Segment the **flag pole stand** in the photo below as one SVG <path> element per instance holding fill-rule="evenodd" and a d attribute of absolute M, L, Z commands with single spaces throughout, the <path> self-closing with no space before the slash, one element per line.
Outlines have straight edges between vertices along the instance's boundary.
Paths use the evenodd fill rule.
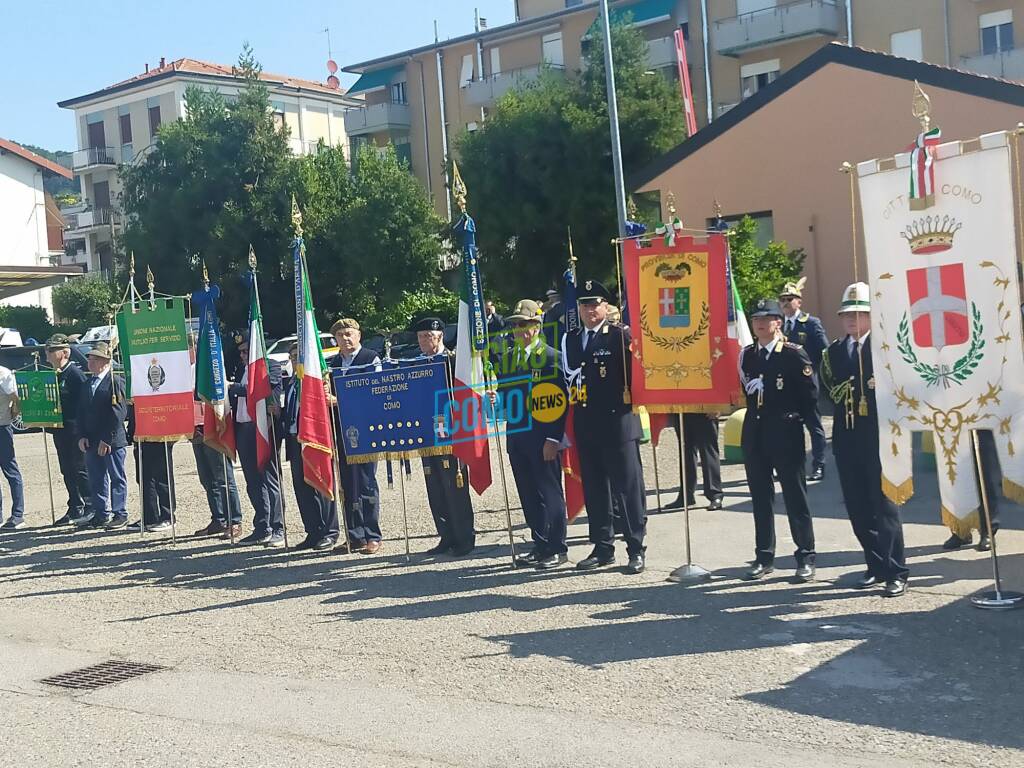
<path fill-rule="evenodd" d="M 55 510 L 55 504 L 53 492 L 53 483 L 50 458 L 47 443 L 46 436 L 47 432 L 45 427 L 41 429 L 45 457 L 49 490 L 49 494 L 51 513 L 51 525 L 55 525 L 56 521 Z"/>
<path fill-rule="evenodd" d="M 406 562 L 411 562 L 410 545 L 407 499 L 404 467 L 400 464 L 399 478 L 401 494 L 404 526 Z M 405 456 L 399 455 L 399 461 L 404 463 Z"/>
<path fill-rule="evenodd" d="M 176 546 L 177 542 L 176 531 L 176 494 L 173 470 L 173 465 L 171 453 L 171 443 L 167 441 L 164 442 L 165 452 L 165 460 L 168 482 L 169 503 L 170 507 L 171 521 L 172 546 Z"/>
<path fill-rule="evenodd" d="M 235 545 L 234 526 L 230 501 L 227 461 L 227 456 L 221 452 L 224 483 L 225 517 L 228 530 L 228 536 L 231 548 Z"/>
<path fill-rule="evenodd" d="M 971 603 L 978 608 L 990 610 L 1007 610 L 1019 607 L 1024 599 L 1024 593 L 1003 591 L 999 569 L 995 531 L 992 530 L 989 501 L 983 473 L 983 469 L 977 431 L 972 429 L 971 434 L 975 462 L 981 494 L 982 505 L 991 542 L 991 558 L 993 573 L 994 590 L 971 597 Z"/>
<path fill-rule="evenodd" d="M 681 488 L 683 499 L 683 505 L 685 537 L 686 563 L 672 571 L 668 577 L 668 581 L 681 584 L 699 583 L 710 579 L 711 575 L 709 571 L 692 562 L 691 536 L 690 529 L 689 491 L 687 483 L 685 464 L 684 414 L 679 414 L 679 450 L 683 468 L 681 475 Z"/>
<path fill-rule="evenodd" d="M 661 490 L 658 465 L 658 458 L 656 441 L 652 433 L 651 445 L 653 454 L 654 468 L 654 478 L 656 493 L 656 503 L 659 516 L 663 511 L 661 500 Z"/>

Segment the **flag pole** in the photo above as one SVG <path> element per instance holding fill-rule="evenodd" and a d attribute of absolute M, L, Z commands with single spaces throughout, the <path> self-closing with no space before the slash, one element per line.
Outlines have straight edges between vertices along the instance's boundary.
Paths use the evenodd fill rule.
<path fill-rule="evenodd" d="M 400 468 L 399 477 L 401 494 L 405 532 L 406 554 L 407 563 L 411 560 L 410 553 L 409 533 L 408 520 L 408 510 L 406 490 L 405 473 Z M 399 454 L 400 463 L 404 457 Z"/>
<path fill-rule="evenodd" d="M 228 530 L 228 536 L 231 548 L 235 545 L 234 526 L 232 519 L 229 489 L 227 461 L 227 456 L 221 452 L 222 460 L 222 466 L 224 482 L 225 514 Z"/>
<path fill-rule="evenodd" d="M 685 539 L 686 563 L 672 571 L 667 579 L 671 582 L 684 584 L 701 582 L 708 580 L 711 575 L 709 571 L 692 562 L 689 492 L 685 468 L 686 458 L 686 443 L 684 433 L 684 414 L 680 414 L 679 423 L 679 447 L 680 457 L 683 467 L 681 474 L 681 489 L 683 497 L 683 504 Z"/>
<path fill-rule="evenodd" d="M 176 546 L 176 494 L 173 471 L 173 466 L 171 445 L 168 441 L 164 441 L 165 453 L 165 461 L 168 480 L 168 488 L 171 518 L 172 546 Z"/>
<path fill-rule="evenodd" d="M 335 449 L 333 453 L 333 466 L 336 473 L 335 491 L 336 505 L 340 507 L 340 519 L 339 524 L 343 531 L 346 554 L 353 554 L 348 529 L 348 520 L 345 495 L 341 482 L 341 444 L 339 440 L 337 419 L 335 417 L 335 409 L 332 408 L 330 416 L 331 426 Z M 340 419 L 340 403 L 338 399 L 333 375 L 328 374 L 328 379 L 330 383 L 331 395 L 335 402 L 337 413 Z"/>
<path fill-rule="evenodd" d="M 55 525 L 56 521 L 55 512 L 55 505 L 53 493 L 53 484 L 50 460 L 46 438 L 46 429 L 44 425 L 41 429 L 47 472 L 51 513 L 51 525 Z M 39 371 L 39 351 L 33 352 L 34 368 L 35 373 Z M 59 393 L 57 393 L 58 397 L 57 401 L 59 404 Z"/>

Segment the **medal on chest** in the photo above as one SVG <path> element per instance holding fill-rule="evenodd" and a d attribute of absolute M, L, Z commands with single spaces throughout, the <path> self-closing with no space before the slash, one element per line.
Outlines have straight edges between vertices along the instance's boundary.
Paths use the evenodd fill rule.
<path fill-rule="evenodd" d="M 599 374 L 601 378 L 605 378 L 607 375 L 607 367 L 603 362 L 599 364 Z"/>
<path fill-rule="evenodd" d="M 776 380 L 776 389 L 780 391 L 784 389 L 784 379 L 782 374 L 778 374 Z"/>

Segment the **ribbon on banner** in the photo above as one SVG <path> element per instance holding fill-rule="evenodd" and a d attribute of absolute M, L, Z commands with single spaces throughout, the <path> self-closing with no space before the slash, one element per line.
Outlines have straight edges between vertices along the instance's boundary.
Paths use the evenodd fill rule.
<path fill-rule="evenodd" d="M 941 136 L 941 130 L 938 126 L 926 132 L 919 133 L 914 143 L 907 148 L 911 151 L 911 177 L 910 182 L 909 205 L 911 210 L 924 210 L 934 205 L 934 149 L 939 143 Z"/>

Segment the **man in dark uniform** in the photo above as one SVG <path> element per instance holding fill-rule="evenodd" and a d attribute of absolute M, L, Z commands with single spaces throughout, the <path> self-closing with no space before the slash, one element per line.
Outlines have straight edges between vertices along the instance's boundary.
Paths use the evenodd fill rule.
<path fill-rule="evenodd" d="M 499 411 L 506 415 L 506 448 L 526 521 L 531 530 L 533 545 L 532 551 L 516 558 L 517 564 L 547 571 L 567 562 L 566 530 L 567 526 L 559 453 L 563 441 L 568 397 L 555 349 L 547 345 L 541 331 L 544 313 L 536 302 L 525 298 L 517 304 L 513 313 L 507 319 L 511 325 L 514 342 L 493 359 L 498 378 Z M 538 409 L 533 408 L 533 397 L 538 398 Z"/>
<path fill-rule="evenodd" d="M 379 486 L 376 478 L 377 462 L 350 463 L 344 453 L 344 441 L 341 440 L 340 466 L 346 523 L 351 551 L 369 555 L 377 554 L 381 547 L 382 535 L 379 522 L 380 508 Z M 341 370 L 343 376 L 380 371 L 382 366 L 380 358 L 374 351 L 361 345 L 361 329 L 359 323 L 351 318 L 341 318 L 334 323 L 331 330 L 340 351 L 332 362 L 332 368 Z"/>
<path fill-rule="evenodd" d="M 755 561 L 745 577 L 751 580 L 760 579 L 774 570 L 775 544 L 773 469 L 779 478 L 793 539 L 796 544 L 796 581 L 807 582 L 814 578 L 815 545 L 811 515 L 807 501 L 803 426 L 816 407 L 817 389 L 810 359 L 802 347 L 785 341 L 779 332 L 783 313 L 776 300 L 760 299 L 751 316 L 755 342 L 745 347 L 740 357 L 740 374 L 746 393 L 747 408 L 743 424 L 741 441 L 749 490 L 752 498 L 756 540 Z"/>
<path fill-rule="evenodd" d="M 646 508 L 643 476 L 638 445 L 642 434 L 639 417 L 633 413 L 628 396 L 631 374 L 629 329 L 607 322 L 609 291 L 595 279 L 582 282 L 579 298 L 581 329 L 565 335 L 563 366 L 571 399 L 576 404 L 573 423 L 581 467 L 582 482 L 589 527 L 589 537 L 594 546 L 592 553 L 576 565 L 579 570 L 589 570 L 614 563 L 613 498 L 622 515 L 622 530 L 629 558 L 627 572 L 640 574 L 645 568 L 645 546 Z"/>
<path fill-rule="evenodd" d="M 902 596 L 906 590 L 908 571 L 905 561 L 902 525 L 897 507 L 882 491 L 879 430 L 870 339 L 870 292 L 867 284 L 859 282 L 849 286 L 844 293 L 839 312 L 847 335 L 831 344 L 824 355 L 821 370 L 821 381 L 834 405 L 832 445 L 845 504 L 854 532 L 864 552 L 867 570 L 854 586 L 864 589 L 880 584 L 884 585 L 883 594 L 888 597 Z"/>
<path fill-rule="evenodd" d="M 74 525 L 93 518 L 90 501 L 91 496 L 84 455 L 77 445 L 79 437 L 77 408 L 83 390 L 87 385 L 85 373 L 75 364 L 71 362 L 70 342 L 65 334 L 55 334 L 46 343 L 46 358 L 57 374 L 60 402 L 63 419 L 63 427 L 49 429 L 57 455 L 59 468 L 68 494 L 67 513 L 55 522 L 57 526 Z"/>
<path fill-rule="evenodd" d="M 422 464 L 430 509 L 441 541 L 428 551 L 427 555 L 449 554 L 455 557 L 462 557 L 469 554 L 475 547 L 475 532 L 472 506 L 469 494 L 468 471 L 454 455 L 423 456 Z M 437 317 L 427 317 L 418 322 L 413 326 L 422 355 L 414 360 L 432 362 L 439 358 L 445 362 L 447 380 L 452 381 L 454 364 L 452 354 L 445 348 L 443 339 L 444 323 Z"/>
<path fill-rule="evenodd" d="M 136 426 L 136 417 L 134 405 L 128 405 L 127 429 L 128 441 L 133 444 L 136 483 L 140 486 L 142 505 L 142 520 L 129 524 L 128 529 L 137 532 L 141 530 L 143 521 L 147 532 L 160 532 L 168 530 L 172 527 L 172 515 L 177 502 L 172 491 L 174 479 L 171 449 L 161 442 L 138 441 L 135 436 Z"/>
<path fill-rule="evenodd" d="M 829 345 L 828 339 L 820 319 L 802 311 L 802 289 L 807 281 L 805 276 L 795 283 L 787 283 L 779 297 L 783 316 L 782 333 L 786 340 L 803 347 L 811 361 L 816 379 L 824 351 Z M 821 421 L 820 412 L 816 403 L 813 413 L 809 414 L 805 426 L 810 435 L 812 452 L 812 470 L 806 479 L 819 482 L 824 476 L 826 445 L 826 437 Z"/>
<path fill-rule="evenodd" d="M 714 415 L 699 413 L 686 413 L 673 416 L 670 422 L 677 432 L 682 428 L 683 434 L 684 453 L 679 456 L 680 478 L 685 480 L 688 508 L 696 505 L 697 458 L 699 454 L 702 471 L 703 491 L 709 502 L 708 510 L 722 510 L 724 493 L 722 487 L 720 462 L 718 418 Z M 679 496 L 667 505 L 665 509 L 683 509 L 683 494 L 681 486 Z"/>
<path fill-rule="evenodd" d="M 558 348 L 565 330 L 565 318 L 566 308 L 558 291 L 550 288 L 546 293 L 546 299 L 542 307 L 544 311 L 543 320 L 543 331 L 548 345 L 554 348 Z"/>

